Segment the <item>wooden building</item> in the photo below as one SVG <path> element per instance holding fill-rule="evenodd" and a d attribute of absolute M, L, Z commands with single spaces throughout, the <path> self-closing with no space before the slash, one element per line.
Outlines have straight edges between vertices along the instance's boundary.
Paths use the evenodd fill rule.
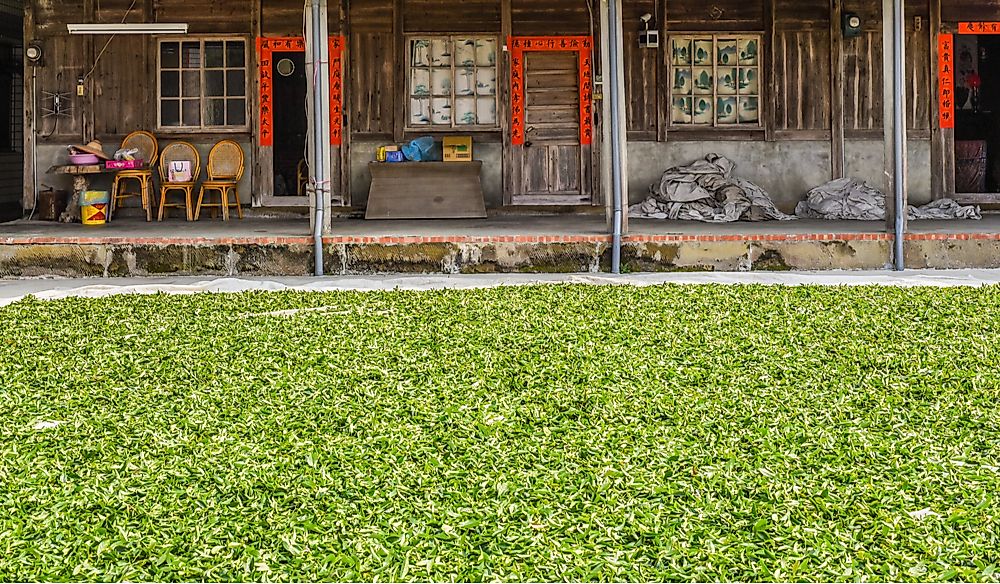
<path fill-rule="evenodd" d="M 603 207 L 608 200 L 602 168 L 603 104 L 600 2 L 594 0 L 343 0 L 330 11 L 332 142 L 334 149 L 333 204 L 357 209 L 365 207 L 370 179 L 367 169 L 378 147 L 422 136 L 473 135 L 488 207 Z M 883 184 L 882 7 L 877 0 L 624 0 L 624 51 L 629 151 L 628 188 L 632 202 L 639 200 L 664 169 L 716 152 L 736 161 L 739 173 L 766 188 L 782 208 L 790 211 L 808 189 L 837 176 L 852 175 Z M 302 1 L 298 0 L 30 0 L 25 8 L 25 36 L 45 49 L 43 64 L 25 70 L 38 81 L 27 88 L 25 145 L 38 161 L 26 170 L 25 206 L 30 207 L 37 187 L 58 182 L 43 172 L 63 155 L 65 145 L 97 137 L 109 147 L 133 130 L 150 130 L 162 141 L 189 140 L 205 151 L 220 138 L 233 138 L 245 148 L 249 168 L 241 192 L 246 206 L 308 206 L 296 180 L 307 131 Z M 906 0 L 907 96 L 912 203 L 955 194 L 955 130 L 942 127 L 939 94 L 939 34 L 959 32 L 960 23 L 1000 21 L 1000 0 Z M 116 23 L 123 22 L 186 22 L 186 36 L 74 36 L 66 31 L 70 23 Z M 857 15 L 859 30 L 845 33 L 843 15 Z M 646 29 L 659 32 L 659 43 L 641 42 Z"/>

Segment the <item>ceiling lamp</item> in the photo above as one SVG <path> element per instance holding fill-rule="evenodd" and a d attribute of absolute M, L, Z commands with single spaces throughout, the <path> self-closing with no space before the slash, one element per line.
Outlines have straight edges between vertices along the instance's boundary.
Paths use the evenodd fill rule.
<path fill-rule="evenodd" d="M 189 26 L 185 23 L 94 23 L 90 24 L 66 24 L 70 35 L 106 35 L 139 34 L 153 35 L 166 34 L 186 34 Z"/>

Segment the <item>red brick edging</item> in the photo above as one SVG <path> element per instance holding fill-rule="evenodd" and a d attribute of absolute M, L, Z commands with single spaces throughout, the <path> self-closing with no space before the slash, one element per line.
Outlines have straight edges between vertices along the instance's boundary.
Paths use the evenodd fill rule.
<path fill-rule="evenodd" d="M 208 237 L 106 237 L 84 236 L 15 236 L 0 238 L 0 245 L 141 245 L 164 246 L 176 245 L 189 246 L 229 245 L 282 246 L 312 245 L 313 241 L 309 236 Z M 324 238 L 324 243 L 330 245 L 375 245 L 452 244 L 489 244 L 506 243 L 529 244 L 574 244 L 578 243 L 611 244 L 611 235 L 456 235 L 452 236 L 330 236 Z M 660 243 L 774 242 L 893 241 L 894 235 L 885 233 L 813 233 L 809 234 L 736 234 L 718 235 L 674 234 L 652 235 L 636 234 L 625 236 L 623 240 L 627 244 Z M 906 236 L 906 241 L 1000 241 L 1000 233 L 911 233 Z"/>

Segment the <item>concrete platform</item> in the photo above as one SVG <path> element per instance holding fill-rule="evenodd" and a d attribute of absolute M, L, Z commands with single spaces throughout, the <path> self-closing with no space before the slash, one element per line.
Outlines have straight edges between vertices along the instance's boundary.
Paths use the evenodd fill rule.
<path fill-rule="evenodd" d="M 121 219 L 100 228 L 27 221 L 0 224 L 0 278 L 49 276 L 92 277 L 182 275 L 251 276 L 303 276 L 311 274 L 314 253 L 307 220 L 255 219 L 225 223 L 219 221 L 147 223 L 136 219 Z M 421 273 L 596 273 L 609 269 L 611 240 L 603 217 L 583 215 L 537 216 L 503 215 L 480 220 L 396 221 L 335 220 L 331 234 L 324 239 L 328 274 Z M 832 222 L 811 220 L 713 225 L 672 221 L 634 220 L 624 242 L 623 267 L 629 272 L 798 270 L 883 270 L 889 265 L 892 239 L 881 222 Z M 1000 215 L 989 215 L 981 221 L 913 221 L 905 243 L 907 265 L 912 268 L 1000 268 Z"/>

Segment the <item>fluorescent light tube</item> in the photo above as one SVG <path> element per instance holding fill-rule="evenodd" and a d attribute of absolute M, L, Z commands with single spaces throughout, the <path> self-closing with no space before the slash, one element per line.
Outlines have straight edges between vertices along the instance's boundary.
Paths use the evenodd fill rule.
<path fill-rule="evenodd" d="M 70 35 L 101 35 L 124 34 L 186 34 L 188 30 L 188 25 L 184 23 L 93 23 L 89 24 L 66 24 Z"/>

